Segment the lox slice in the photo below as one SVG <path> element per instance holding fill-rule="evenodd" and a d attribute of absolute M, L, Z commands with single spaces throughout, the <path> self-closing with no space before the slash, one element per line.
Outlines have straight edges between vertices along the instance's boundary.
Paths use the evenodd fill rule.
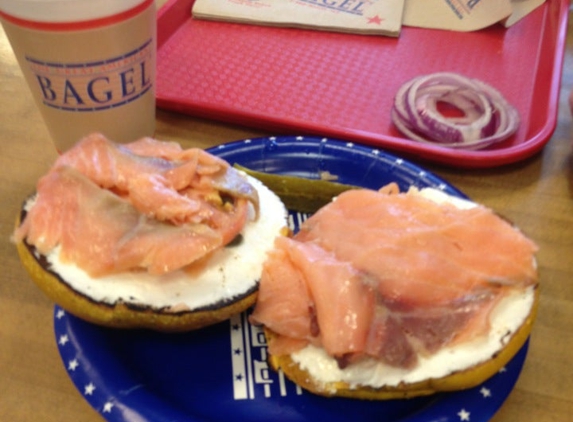
<path fill-rule="evenodd" d="M 490 312 L 506 294 L 517 289 L 525 289 L 536 283 L 537 275 L 534 260 L 536 245 L 513 226 L 485 207 L 477 206 L 459 208 L 454 205 L 437 203 L 414 193 L 391 195 L 367 190 L 353 190 L 344 193 L 305 222 L 300 231 L 290 242 L 278 240 L 275 247 L 290 259 L 277 259 L 271 254 L 263 272 L 259 294 L 268 300 L 259 301 L 251 318 L 253 322 L 264 325 L 275 333 L 269 350 L 276 355 L 288 354 L 308 344 L 319 345 L 338 361 L 341 367 L 367 356 L 381 360 L 392 366 L 411 368 L 417 364 L 419 355 L 429 355 L 446 346 L 473 339 L 487 332 Z M 283 314 L 290 311 L 292 320 L 305 319 L 314 329 L 302 330 L 297 343 L 285 340 L 293 335 L 286 323 L 276 325 L 279 308 Z M 295 297 L 266 294 L 273 289 L 289 290 L 289 278 L 279 277 L 278 272 L 299 274 L 299 280 L 306 288 L 296 287 L 300 293 Z M 324 268 L 333 266 L 333 261 L 350 268 L 341 280 Z M 339 315 L 327 323 L 322 322 L 318 309 L 330 308 Z M 316 294 L 315 284 L 332 288 L 328 295 Z M 362 300 L 356 300 L 353 292 L 361 291 Z M 319 254 L 327 257 L 326 261 L 314 259 Z M 337 338 L 334 346 L 324 339 Z"/>
<path fill-rule="evenodd" d="M 536 245 L 511 224 L 483 206 L 473 206 L 464 210 L 448 203 L 440 204 L 416 194 L 387 195 L 368 190 L 355 190 L 342 195 L 307 221 L 295 239 L 300 241 L 316 243 L 333 252 L 339 259 L 352 262 L 357 269 L 374 276 L 382 296 L 400 306 L 411 306 L 449 303 L 469 291 L 481 288 L 495 288 L 500 285 L 517 287 L 534 284 L 536 277 L 536 270 L 532 258 L 537 249 Z"/>
<path fill-rule="evenodd" d="M 240 233 L 249 215 L 249 203 L 258 211 L 258 195 L 256 189 L 241 175 L 226 162 L 199 149 L 184 150 L 175 143 L 164 143 L 147 138 L 125 145 L 115 144 L 100 134 L 93 134 L 81 140 L 73 149 L 60 156 L 50 171 L 38 183 L 35 201 L 14 236 L 16 241 L 24 239 L 44 255 L 59 245 L 62 259 L 76 263 L 94 277 L 129 270 L 145 270 L 152 274 L 163 274 L 177 270 L 200 260 L 215 250 L 229 243 Z"/>

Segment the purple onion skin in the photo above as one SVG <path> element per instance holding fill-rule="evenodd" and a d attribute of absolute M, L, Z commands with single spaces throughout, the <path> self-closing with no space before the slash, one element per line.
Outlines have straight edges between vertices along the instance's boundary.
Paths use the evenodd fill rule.
<path fill-rule="evenodd" d="M 459 149 L 478 150 L 507 139 L 517 131 L 520 119 L 517 110 L 493 87 L 481 81 L 450 72 L 439 72 L 434 74 L 418 76 L 402 85 L 395 97 L 392 112 L 392 120 L 399 131 L 412 140 L 425 143 L 433 143 L 440 146 Z M 447 116 L 436 110 L 436 101 L 441 101 L 466 113 L 466 119 L 461 121 Z M 569 98 L 572 115 L 573 113 L 573 90 Z M 464 110 L 463 104 L 471 104 L 473 109 Z M 417 89 L 424 91 L 420 94 Z M 427 107 L 431 104 L 431 110 Z"/>

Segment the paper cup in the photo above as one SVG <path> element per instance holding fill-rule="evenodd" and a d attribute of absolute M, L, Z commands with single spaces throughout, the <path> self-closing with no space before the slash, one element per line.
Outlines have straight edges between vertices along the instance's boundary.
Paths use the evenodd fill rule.
<path fill-rule="evenodd" d="M 144 136 L 153 136 L 155 129 L 156 8 L 154 0 L 0 0 L 0 18 L 17 60 L 58 151 L 63 152 L 88 133 L 101 132 L 115 142 L 128 142 Z"/>

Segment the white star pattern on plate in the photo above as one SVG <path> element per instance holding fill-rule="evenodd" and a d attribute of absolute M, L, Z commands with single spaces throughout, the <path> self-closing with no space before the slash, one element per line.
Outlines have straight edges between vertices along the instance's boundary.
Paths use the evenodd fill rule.
<path fill-rule="evenodd" d="M 59 337 L 58 344 L 63 345 L 67 344 L 69 340 L 69 338 L 67 334 L 64 334 Z"/>
<path fill-rule="evenodd" d="M 87 395 L 92 395 L 96 388 L 94 384 L 90 382 L 90 383 L 84 386 L 84 394 Z"/>
<path fill-rule="evenodd" d="M 484 398 L 492 397 L 491 396 L 491 391 L 487 388 L 485 386 L 480 389 L 480 392 Z"/>
<path fill-rule="evenodd" d="M 77 359 L 73 359 L 68 362 L 68 369 L 71 371 L 75 371 L 75 370 L 79 365 L 79 361 L 78 363 Z"/>
<path fill-rule="evenodd" d="M 109 401 L 104 404 L 103 411 L 101 412 L 106 413 L 110 413 L 114 405 L 112 402 Z"/>
<path fill-rule="evenodd" d="M 460 421 L 470 421 L 470 412 L 469 412 L 462 408 L 458 413 L 457 413 L 460 419 Z"/>
<path fill-rule="evenodd" d="M 56 318 L 59 319 L 63 318 L 65 315 L 65 311 L 63 309 L 59 309 L 56 314 Z"/>

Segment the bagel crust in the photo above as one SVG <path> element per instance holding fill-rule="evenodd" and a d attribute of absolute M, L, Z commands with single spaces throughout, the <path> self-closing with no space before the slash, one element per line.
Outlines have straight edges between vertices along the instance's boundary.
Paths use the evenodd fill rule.
<path fill-rule="evenodd" d="M 146 328 L 166 332 L 179 332 L 193 330 L 223 321 L 235 314 L 243 311 L 255 303 L 257 295 L 256 289 L 243 295 L 211 306 L 203 309 L 176 312 L 153 309 L 152 307 L 135 305 L 119 301 L 114 304 L 108 304 L 91 299 L 70 287 L 59 275 L 46 268 L 45 257 L 38 255 L 34 247 L 21 240 L 16 246 L 21 261 L 36 285 L 53 301 L 67 311 L 81 319 L 100 325 L 115 328 Z"/>

